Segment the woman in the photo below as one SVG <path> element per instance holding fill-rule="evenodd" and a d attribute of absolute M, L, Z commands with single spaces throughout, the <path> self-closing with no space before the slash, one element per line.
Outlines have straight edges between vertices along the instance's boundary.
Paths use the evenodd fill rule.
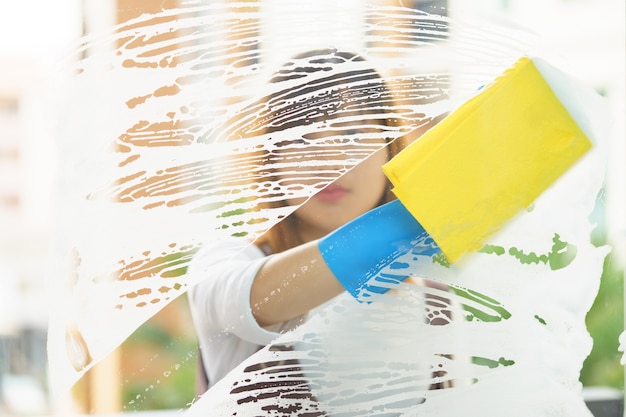
<path fill-rule="evenodd" d="M 364 67 L 364 60 L 356 55 L 329 49 L 300 55 L 275 74 L 271 81 L 280 88 L 255 111 L 256 122 L 245 123 L 232 136 L 252 137 L 263 134 L 274 137 L 275 149 L 265 159 L 279 184 L 297 183 L 298 187 L 315 187 L 326 173 L 341 170 L 353 163 L 354 155 L 367 152 L 368 157 L 303 203 L 301 198 L 285 198 L 279 203 L 299 208 L 251 244 L 240 239 L 207 243 L 190 264 L 188 273 L 200 276 L 203 281 L 189 291 L 193 319 L 198 332 L 202 358 L 210 387 L 245 359 L 283 333 L 301 324 L 310 312 L 347 290 L 355 297 L 362 297 L 364 291 L 383 292 L 388 288 L 368 285 L 368 281 L 382 266 L 408 250 L 424 231 L 399 202 L 391 202 L 394 198 L 381 167 L 401 149 L 407 137 L 391 141 L 387 136 L 401 128 L 394 106 L 392 94 L 376 71 Z M 288 134 L 292 128 L 309 125 L 312 129 L 297 137 Z M 280 82 L 290 87 L 281 89 Z"/>

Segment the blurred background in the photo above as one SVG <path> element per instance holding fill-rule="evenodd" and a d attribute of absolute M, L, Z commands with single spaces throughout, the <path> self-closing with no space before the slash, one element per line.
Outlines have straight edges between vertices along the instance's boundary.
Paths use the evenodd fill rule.
<path fill-rule="evenodd" d="M 46 374 L 46 335 L 48 312 L 46 272 L 53 183 L 57 169 L 52 114 L 46 106 L 65 64 L 81 57 L 74 53 L 82 36 L 98 32 L 138 16 L 178 6 L 178 0 L 54 0 L 0 0 L 0 416 L 47 415 L 52 414 Z M 478 16 L 502 20 L 526 28 L 539 34 L 548 59 L 553 58 L 569 73 L 592 87 L 606 98 L 615 114 L 616 132 L 607 171 L 606 185 L 592 218 L 598 224 L 593 237 L 595 244 L 611 244 L 615 250 L 607 259 L 598 297 L 587 318 L 588 327 L 595 341 L 594 348 L 581 373 L 581 380 L 586 387 L 623 393 L 624 372 L 618 347 L 618 336 L 623 330 L 624 307 L 625 202 L 626 154 L 624 126 L 625 102 L 625 13 L 623 0 L 414 0 L 379 0 L 383 3 L 419 8 L 436 13 L 442 10 L 452 19 L 469 19 Z M 186 308 L 186 298 L 181 297 L 143 326 L 124 343 L 108 362 L 96 367 L 81 380 L 70 399 L 71 409 L 79 413 L 116 413 L 126 411 L 179 409 L 187 406 L 194 393 L 195 360 L 187 360 L 179 367 L 179 359 L 195 349 L 195 339 Z M 157 370 L 175 368 L 176 372 L 148 396 L 143 393 L 160 376 L 142 365 L 147 361 L 164 363 Z M 333 2 L 323 1 L 319 11 L 332 10 Z M 268 4 L 280 7 L 278 0 L 264 0 Z"/>

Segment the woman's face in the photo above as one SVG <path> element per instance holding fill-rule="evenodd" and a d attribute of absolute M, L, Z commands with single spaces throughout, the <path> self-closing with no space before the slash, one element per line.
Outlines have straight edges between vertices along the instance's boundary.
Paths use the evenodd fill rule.
<path fill-rule="evenodd" d="M 322 237 L 355 218 L 375 207 L 382 199 L 388 184 L 387 179 L 381 168 L 388 160 L 388 150 L 384 147 L 369 156 L 345 174 L 318 192 L 295 211 L 294 215 L 297 219 L 299 237 L 305 242 Z M 297 201 L 288 201 L 289 204 L 296 205 Z"/>

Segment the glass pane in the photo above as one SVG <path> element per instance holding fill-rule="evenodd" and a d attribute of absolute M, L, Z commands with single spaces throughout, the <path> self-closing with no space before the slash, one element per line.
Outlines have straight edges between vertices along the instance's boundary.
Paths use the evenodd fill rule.
<path fill-rule="evenodd" d="M 587 78 L 552 51 L 536 52 L 546 42 L 531 29 L 525 2 L 490 2 L 471 12 L 460 1 L 171 1 L 155 3 L 150 1 L 82 2 L 84 32 L 72 52 L 55 70 L 46 109 L 51 114 L 57 167 L 48 278 L 53 285 L 48 341 L 51 413 L 119 413 L 156 410 L 217 415 L 438 415 L 586 415 L 599 386 L 620 401 L 624 378 L 617 343 L 623 324 L 623 224 L 614 214 L 623 204 L 623 144 L 623 72 Z M 1 356 L 41 363 L 40 350 L 19 356 L 15 339 L 3 337 Z M 208 373 L 208 391 L 195 398 L 202 377 L 198 365 Z M 31 343 L 43 345 L 39 333 L 28 333 Z M 3 376 L 19 373 L 3 365 Z M 554 9 L 568 17 L 572 8 Z M 18 379 L 2 378 L 16 388 Z"/>

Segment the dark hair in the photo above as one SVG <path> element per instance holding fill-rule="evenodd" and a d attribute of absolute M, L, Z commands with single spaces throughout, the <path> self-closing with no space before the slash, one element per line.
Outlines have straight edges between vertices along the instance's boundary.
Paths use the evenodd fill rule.
<path fill-rule="evenodd" d="M 274 134 L 296 127 L 307 125 L 324 124 L 326 128 L 297 138 L 277 141 L 275 146 L 286 150 L 291 145 L 329 136 L 338 131 L 357 129 L 378 137 L 377 147 L 380 148 L 380 139 L 385 139 L 388 143 L 387 147 L 390 159 L 403 149 L 407 138 L 390 139 L 390 129 L 397 130 L 401 122 L 394 112 L 394 96 L 379 73 L 368 65 L 365 59 L 357 54 L 330 49 L 312 51 L 293 57 L 271 76 L 270 83 L 281 87 L 264 99 L 254 122 L 246 125 L 240 132 L 240 137 Z M 261 247 L 270 248 L 271 252 L 281 252 L 303 243 L 296 232 L 298 219 L 294 216 L 288 216 L 269 230 L 254 243 Z M 389 186 L 378 204 L 390 201 L 395 198 Z M 363 149 L 363 157 L 377 149 L 366 144 Z M 275 203 L 274 207 L 285 204 L 285 202 Z M 265 162 L 271 164 L 271 159 Z"/>

